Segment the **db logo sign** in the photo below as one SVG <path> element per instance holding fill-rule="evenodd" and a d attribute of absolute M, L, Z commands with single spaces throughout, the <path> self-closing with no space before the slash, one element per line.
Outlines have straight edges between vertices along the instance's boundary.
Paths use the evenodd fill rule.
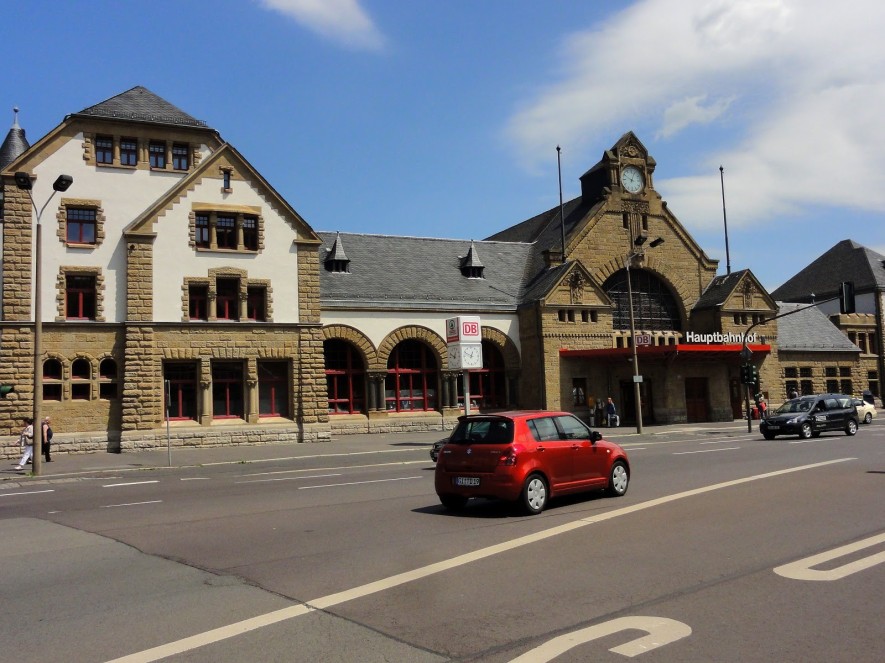
<path fill-rule="evenodd" d="M 462 337 L 475 337 L 480 335 L 479 327 L 479 323 L 472 321 L 466 321 L 462 323 Z"/>
<path fill-rule="evenodd" d="M 446 337 L 447 343 L 460 342 L 481 342 L 481 324 L 479 316 L 461 316 L 456 318 L 451 318 L 446 320 Z"/>

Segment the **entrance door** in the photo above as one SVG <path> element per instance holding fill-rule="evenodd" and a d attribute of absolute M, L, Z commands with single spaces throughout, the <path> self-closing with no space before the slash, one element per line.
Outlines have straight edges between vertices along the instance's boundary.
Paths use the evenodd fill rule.
<path fill-rule="evenodd" d="M 739 419 L 743 418 L 743 410 L 744 400 L 743 400 L 746 389 L 743 385 L 740 384 L 738 378 L 732 378 L 730 381 L 730 400 L 734 419 Z"/>
<path fill-rule="evenodd" d="M 635 399 L 634 384 L 632 380 L 620 382 L 620 393 L 621 399 L 620 403 L 616 403 L 621 420 L 622 427 L 625 423 L 636 423 L 635 408 Z M 654 423 L 653 393 L 651 381 L 646 378 L 640 385 L 640 393 L 643 423 Z"/>
<path fill-rule="evenodd" d="M 705 422 L 710 420 L 708 397 L 708 382 L 707 378 L 701 377 L 685 378 L 685 388 L 686 416 L 688 422 Z"/>

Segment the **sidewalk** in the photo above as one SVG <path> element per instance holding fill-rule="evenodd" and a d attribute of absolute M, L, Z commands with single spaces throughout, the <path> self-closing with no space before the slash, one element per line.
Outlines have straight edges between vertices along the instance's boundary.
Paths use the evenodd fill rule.
<path fill-rule="evenodd" d="M 426 457 L 433 442 L 448 435 L 450 431 L 425 431 L 421 432 L 365 434 L 334 436 L 331 442 L 242 446 L 198 447 L 173 447 L 170 452 L 165 448 L 114 453 L 100 452 L 85 454 L 53 454 L 53 463 L 42 463 L 40 477 L 31 476 L 29 470 L 14 470 L 17 460 L 6 459 L 0 467 L 0 486 L 13 482 L 27 483 L 48 480 L 72 479 L 79 476 L 152 469 L 187 467 L 214 464 L 254 463 L 282 459 L 413 449 L 422 450 L 415 457 Z M 714 422 L 691 424 L 645 425 L 643 437 L 653 437 L 685 431 L 699 432 L 704 431 L 746 431 L 746 420 L 736 420 L 732 422 Z M 625 443 L 642 439 L 636 432 L 635 427 L 623 426 L 616 428 L 598 428 L 604 437 L 618 443 Z"/>

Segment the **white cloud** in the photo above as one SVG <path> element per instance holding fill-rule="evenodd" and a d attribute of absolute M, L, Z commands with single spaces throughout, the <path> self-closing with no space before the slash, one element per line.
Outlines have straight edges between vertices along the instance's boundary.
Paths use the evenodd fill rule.
<path fill-rule="evenodd" d="M 278 11 L 324 37 L 331 39 L 349 47 L 361 50 L 378 50 L 384 46 L 384 38 L 371 19 L 361 6 L 358 0 L 260 0 L 260 4 L 271 10 Z"/>
<path fill-rule="evenodd" d="M 539 88 L 510 119 L 505 133 L 528 167 L 549 159 L 550 145 L 559 144 L 586 155 L 591 164 L 600 156 L 585 151 L 605 139 L 610 144 L 626 130 L 651 126 L 656 143 L 640 135 L 651 151 L 681 150 L 695 159 L 698 173 L 664 180 L 660 171 L 655 182 L 682 219 L 694 227 L 720 225 L 722 214 L 718 167 L 725 165 L 727 198 L 740 205 L 739 225 L 797 213 L 807 205 L 845 206 L 865 210 L 885 210 L 885 169 L 879 168 L 877 159 L 885 150 L 885 125 L 878 110 L 885 107 L 885 44 L 878 33 L 885 22 L 885 4 L 874 0 L 743 0 L 641 0 L 590 30 L 567 36 L 559 53 L 563 69 L 556 82 Z"/>

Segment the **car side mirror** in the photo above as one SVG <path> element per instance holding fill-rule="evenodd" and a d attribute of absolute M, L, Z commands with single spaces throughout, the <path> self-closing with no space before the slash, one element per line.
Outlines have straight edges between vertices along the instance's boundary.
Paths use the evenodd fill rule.
<path fill-rule="evenodd" d="M 593 429 L 590 433 L 590 439 L 591 443 L 595 443 L 602 439 L 602 436 L 600 432 Z"/>

